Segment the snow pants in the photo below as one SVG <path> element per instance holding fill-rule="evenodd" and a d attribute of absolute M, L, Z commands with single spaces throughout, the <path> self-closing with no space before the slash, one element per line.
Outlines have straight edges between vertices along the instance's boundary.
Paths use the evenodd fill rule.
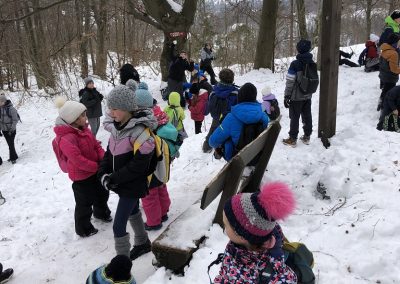
<path fill-rule="evenodd" d="M 147 219 L 146 224 L 149 226 L 155 226 L 161 224 L 161 218 L 167 214 L 171 203 L 167 189 L 167 187 L 164 183 L 163 185 L 150 189 L 149 193 L 146 197 L 142 198 L 142 203 L 145 214 Z"/>
<path fill-rule="evenodd" d="M 290 123 L 290 127 L 289 136 L 293 139 L 297 140 L 299 129 L 299 119 L 301 115 L 303 125 L 304 135 L 310 136 L 312 132 L 312 122 L 311 103 L 311 99 L 303 101 L 291 101 L 290 104 L 289 111 Z"/>

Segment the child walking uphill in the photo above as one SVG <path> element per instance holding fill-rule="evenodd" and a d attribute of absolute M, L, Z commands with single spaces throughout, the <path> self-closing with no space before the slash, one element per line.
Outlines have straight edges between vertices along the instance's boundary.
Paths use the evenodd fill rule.
<path fill-rule="evenodd" d="M 15 164 L 18 157 L 15 148 L 16 126 L 19 120 L 19 116 L 17 110 L 13 106 L 12 102 L 2 93 L 0 96 L 0 129 L 8 145 L 9 149 L 9 157 L 8 161 Z"/>
<path fill-rule="evenodd" d="M 197 134 L 201 133 L 201 128 L 205 115 L 205 111 L 207 106 L 208 100 L 208 94 L 207 90 L 203 89 L 200 89 L 200 87 L 198 83 L 194 83 L 190 88 L 190 93 L 193 95 L 189 103 L 189 109 L 191 113 L 191 117 L 195 124 L 195 134 Z"/>
<path fill-rule="evenodd" d="M 176 128 L 179 134 L 181 142 L 183 140 L 188 137 L 184 128 L 183 121 L 185 118 L 185 114 L 183 109 L 180 105 L 180 94 L 176 92 L 171 92 L 168 99 L 168 105 L 164 110 L 167 114 L 169 118 L 169 122 Z"/>
<path fill-rule="evenodd" d="M 138 149 L 134 152 L 134 145 L 136 140 L 146 128 L 155 129 L 158 124 L 154 117 L 152 111 L 147 109 L 139 110 L 136 101 L 136 96 L 135 92 L 137 87 L 136 83 L 131 79 L 124 84 L 116 87 L 108 94 L 107 103 L 113 123 L 105 123 L 105 129 L 111 133 L 104 158 L 101 163 L 98 175 L 104 187 L 117 193 L 119 198 L 113 226 L 116 254 L 129 256 L 133 260 L 151 250 L 151 244 L 147 234 L 139 207 L 139 199 L 145 197 L 148 193 L 148 182 L 147 178 L 151 161 L 154 153 L 155 144 L 153 138 L 150 137 L 143 142 Z M 128 219 L 134 232 L 134 246 L 130 252 L 130 238 L 129 234 L 126 230 Z"/>
<path fill-rule="evenodd" d="M 167 213 L 168 213 L 171 203 L 166 185 L 153 174 L 149 186 L 149 194 L 142 198 L 142 203 L 146 218 L 145 229 L 149 231 L 152 230 L 160 230 L 163 222 L 167 221 L 168 217 Z M 136 92 L 136 100 L 139 110 L 152 110 L 157 120 L 157 128 L 154 132 L 161 137 L 162 132 L 161 128 L 168 123 L 172 128 L 175 133 L 171 140 L 177 138 L 177 131 L 168 121 L 167 115 L 159 109 L 154 110 L 153 105 L 153 98 L 148 90 L 147 84 L 141 81 Z M 156 111 L 158 110 L 162 113 Z"/>
<path fill-rule="evenodd" d="M 99 231 L 92 224 L 90 219 L 93 211 L 94 217 L 107 222 L 111 222 L 112 220 L 107 203 L 109 196 L 109 192 L 104 189 L 98 180 L 96 176 L 100 162 L 104 155 L 104 151 L 99 143 L 93 135 L 87 124 L 86 108 L 83 104 L 73 101 L 67 101 L 62 97 L 56 98 L 56 105 L 59 109 L 59 116 L 57 117 L 54 129 L 56 136 L 52 143 L 54 151 L 56 155 L 62 170 L 68 173 L 69 178 L 73 181 L 72 186 L 76 203 L 75 210 L 75 232 L 82 237 L 87 237 L 95 234 Z"/>
<path fill-rule="evenodd" d="M 267 284 L 280 283 L 293 284 L 297 283 L 297 279 L 296 274 L 284 263 L 284 255 L 282 247 L 283 234 L 277 221 L 286 217 L 294 210 L 295 202 L 293 195 L 291 191 L 286 184 L 277 182 L 264 185 L 260 192 L 252 193 L 243 193 L 234 196 L 225 203 L 223 214 L 223 220 L 226 233 L 230 240 L 225 250 L 224 257 L 218 276 L 215 278 L 214 283 L 234 284 L 245 283 L 256 284 L 260 283 Z M 270 273 L 264 273 L 268 271 L 273 271 Z"/>

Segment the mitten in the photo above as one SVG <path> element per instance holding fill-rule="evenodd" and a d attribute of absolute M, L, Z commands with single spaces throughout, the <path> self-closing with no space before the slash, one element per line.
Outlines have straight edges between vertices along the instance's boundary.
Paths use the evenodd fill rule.
<path fill-rule="evenodd" d="M 289 108 L 290 106 L 290 101 L 291 103 L 290 97 L 285 97 L 284 100 L 284 104 L 285 108 Z"/>

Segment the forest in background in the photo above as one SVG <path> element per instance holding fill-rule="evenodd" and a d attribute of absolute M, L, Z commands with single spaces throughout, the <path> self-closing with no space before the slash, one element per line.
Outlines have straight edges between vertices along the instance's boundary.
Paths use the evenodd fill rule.
<path fill-rule="evenodd" d="M 167 67 L 166 58 L 169 52 L 168 48 L 173 40 L 178 39 L 178 48 L 186 50 L 193 61 L 198 61 L 200 50 L 207 41 L 213 45 L 217 57 L 214 66 L 225 67 L 237 64 L 243 73 L 253 68 L 264 67 L 256 53 L 258 40 L 262 37 L 270 43 L 272 59 L 292 56 L 296 54 L 295 44 L 301 38 L 308 38 L 318 47 L 322 1 L 312 0 L 255 0 L 245 1 L 175 0 L 178 5 L 171 5 L 171 0 L 0 0 L 0 89 L 12 91 L 27 89 L 45 89 L 54 94 L 61 89 L 59 74 L 75 74 L 83 78 L 89 75 L 95 75 L 114 84 L 114 77 L 105 71 L 117 68 L 127 62 L 137 65 L 148 65 L 165 80 Z M 398 0 L 342 0 L 341 45 L 345 46 L 365 42 L 371 32 L 379 35 L 383 29 L 385 17 L 400 4 Z M 268 31 L 260 29 L 263 6 L 267 7 L 265 13 L 269 13 L 268 20 L 276 20 L 276 24 L 267 26 Z M 181 32 L 178 38 L 174 32 Z"/>

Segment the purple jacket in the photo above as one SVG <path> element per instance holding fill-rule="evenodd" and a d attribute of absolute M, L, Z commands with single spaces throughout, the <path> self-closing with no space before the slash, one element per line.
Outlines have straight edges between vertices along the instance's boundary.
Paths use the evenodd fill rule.
<path fill-rule="evenodd" d="M 270 101 L 274 99 L 276 99 L 275 95 L 271 93 L 272 94 L 267 95 L 263 95 L 262 102 L 262 110 L 268 114 L 269 116 L 271 113 L 270 108 L 271 104 Z"/>

